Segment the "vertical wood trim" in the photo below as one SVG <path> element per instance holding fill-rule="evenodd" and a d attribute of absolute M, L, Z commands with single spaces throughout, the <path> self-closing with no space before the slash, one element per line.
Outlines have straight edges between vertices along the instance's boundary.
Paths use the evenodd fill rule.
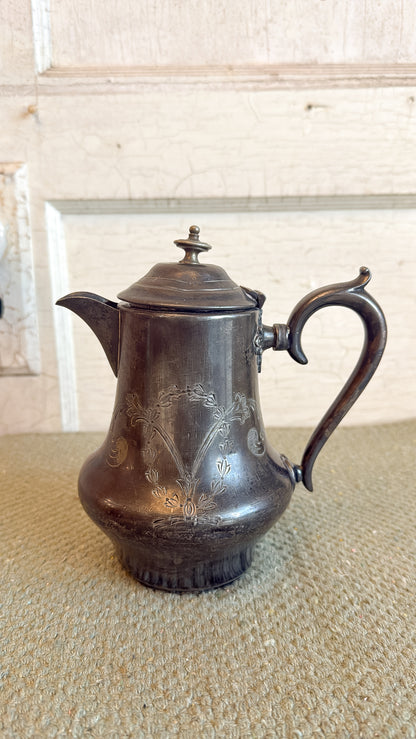
<path fill-rule="evenodd" d="M 50 0 L 31 0 L 33 34 L 35 63 L 35 67 L 37 74 L 42 74 L 52 67 L 52 46 L 50 16 Z"/>
<path fill-rule="evenodd" d="M 71 316 L 68 310 L 55 306 L 53 311 L 60 398 L 62 431 L 79 431 L 79 422 L 74 345 Z M 45 215 L 51 283 L 51 294 L 53 302 L 69 292 L 69 285 L 65 236 L 62 214 L 48 202 L 45 205 Z"/>

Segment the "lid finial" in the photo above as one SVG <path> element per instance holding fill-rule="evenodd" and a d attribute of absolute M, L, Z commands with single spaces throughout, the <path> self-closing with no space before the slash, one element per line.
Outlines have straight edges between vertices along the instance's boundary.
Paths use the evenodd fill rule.
<path fill-rule="evenodd" d="M 189 229 L 189 235 L 187 239 L 178 239 L 174 241 L 177 246 L 185 250 L 185 257 L 178 263 L 183 264 L 199 264 L 198 255 L 200 252 L 207 251 L 212 248 L 209 244 L 199 241 L 200 228 L 196 225 L 191 225 Z"/>

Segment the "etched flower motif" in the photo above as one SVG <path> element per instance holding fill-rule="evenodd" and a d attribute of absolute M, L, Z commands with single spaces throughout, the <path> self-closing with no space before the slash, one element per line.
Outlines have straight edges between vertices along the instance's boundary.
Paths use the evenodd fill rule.
<path fill-rule="evenodd" d="M 189 389 L 188 395 L 190 400 L 193 401 L 199 401 L 204 399 L 206 395 L 206 393 L 202 385 L 201 384 L 197 384 L 192 387 L 192 389 Z"/>
<path fill-rule="evenodd" d="M 172 404 L 173 400 L 177 399 L 183 395 L 187 392 L 183 390 L 179 390 L 177 385 L 172 385 L 165 391 L 161 391 L 158 396 L 158 407 L 167 407 Z"/>
<path fill-rule="evenodd" d="M 190 389 L 189 394 L 189 399 L 194 402 L 202 401 L 204 407 L 209 407 L 216 408 L 217 406 L 216 397 L 214 393 L 207 393 L 201 384 L 196 384 Z"/>
<path fill-rule="evenodd" d="M 247 402 L 247 398 L 243 395 L 239 393 L 235 394 L 234 408 L 235 416 L 240 422 L 242 425 L 250 416 L 251 409 L 254 409 L 255 402 L 251 400 Z"/>
<path fill-rule="evenodd" d="M 229 439 L 232 422 L 245 423 L 256 406 L 254 399 L 248 399 L 241 393 L 236 393 L 231 404 L 225 407 L 218 405 L 215 393 L 206 391 L 201 383 L 179 387 L 173 384 L 159 393 L 157 401 L 152 407 L 144 408 L 137 393 L 128 393 L 126 397 L 127 407 L 126 412 L 132 426 L 142 423 L 146 445 L 142 452 L 146 467 L 145 478 L 152 487 L 152 495 L 163 502 L 170 512 L 169 522 L 192 521 L 195 525 L 202 520 L 214 522 L 210 512 L 218 507 L 214 498 L 228 490 L 224 480 L 231 471 L 231 465 L 227 457 L 233 450 L 233 442 Z M 189 465 L 185 463 L 175 441 L 161 422 L 161 409 L 168 407 L 181 398 L 187 398 L 190 402 L 199 403 L 206 408 L 211 409 L 211 423 L 196 453 L 194 460 Z M 159 480 L 159 473 L 156 467 L 157 450 L 151 442 L 157 433 L 160 437 L 176 466 L 179 476 L 176 481 L 180 490 L 168 493 Z M 216 437 L 218 442 L 218 451 L 222 456 L 216 460 L 217 474 L 211 481 L 209 489 L 201 493 L 197 490 L 201 480 L 196 476 L 208 449 Z M 255 437 L 252 431 L 250 437 L 253 453 L 260 453 L 262 439 Z M 165 519 L 156 519 L 154 526 L 163 526 Z"/>
<path fill-rule="evenodd" d="M 157 407 L 144 409 L 140 402 L 137 393 L 128 393 L 126 397 L 127 407 L 126 413 L 131 420 L 131 425 L 134 426 L 140 422 L 144 422 L 144 430 L 146 434 L 149 434 L 149 441 L 152 439 L 156 431 L 154 425 L 157 421 L 160 415 L 160 412 Z"/>

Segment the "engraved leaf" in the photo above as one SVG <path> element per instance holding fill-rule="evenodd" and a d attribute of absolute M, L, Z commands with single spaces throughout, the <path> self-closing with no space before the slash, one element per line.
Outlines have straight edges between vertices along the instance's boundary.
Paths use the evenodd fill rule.
<path fill-rule="evenodd" d="M 205 498 L 205 499 L 201 501 L 201 498 L 198 505 L 198 509 L 205 512 L 206 511 L 212 510 L 216 508 L 217 507 L 215 502 L 211 499 Z"/>
<path fill-rule="evenodd" d="M 218 430 L 219 434 L 225 438 L 229 435 L 231 428 L 230 423 L 226 422 L 224 422 L 219 428 Z"/>
<path fill-rule="evenodd" d="M 165 393 L 160 395 L 158 399 L 158 403 L 160 407 L 167 407 L 171 405 L 172 400 L 172 396 L 167 393 Z"/>
<path fill-rule="evenodd" d="M 200 384 L 195 384 L 189 393 L 189 397 L 191 401 L 198 401 L 203 399 L 206 395 L 206 394 L 202 385 Z"/>
<path fill-rule="evenodd" d="M 223 477 L 228 474 L 231 470 L 231 466 L 225 458 L 217 461 L 217 468 L 221 477 Z"/>
<path fill-rule="evenodd" d="M 204 407 L 217 407 L 216 399 L 214 393 L 209 393 L 206 397 L 203 404 Z"/>
<path fill-rule="evenodd" d="M 143 408 L 140 403 L 137 393 L 129 393 L 126 395 L 127 409 L 126 414 L 131 418 L 131 422 L 133 426 L 143 417 Z"/>
<path fill-rule="evenodd" d="M 177 385 L 172 385 L 165 391 L 160 391 L 158 398 L 158 405 L 161 407 L 167 407 L 171 405 L 172 401 L 180 397 L 184 394 L 184 391 L 178 390 Z"/>
<path fill-rule="evenodd" d="M 221 494 L 226 491 L 226 486 L 224 485 L 222 477 L 218 479 L 211 482 L 211 491 L 212 495 L 217 495 Z"/>
<path fill-rule="evenodd" d="M 156 434 L 156 429 L 153 425 L 148 423 L 144 423 L 143 427 L 145 435 L 148 437 L 148 442 L 152 441 Z M 132 425 L 136 425 L 134 424 L 132 423 Z"/>
<path fill-rule="evenodd" d="M 155 408 L 149 408 L 144 412 L 144 416 L 150 425 L 151 424 L 156 421 L 159 417 L 160 416 L 160 412 Z"/>
<path fill-rule="evenodd" d="M 197 486 L 200 480 L 194 478 L 189 475 L 188 477 L 178 479 L 177 482 L 181 488 L 186 497 L 192 497 L 194 494 Z"/>
<path fill-rule="evenodd" d="M 165 487 L 157 485 L 152 491 L 152 494 L 154 497 L 161 498 L 165 497 L 167 492 Z"/>
<path fill-rule="evenodd" d="M 142 452 L 144 460 L 150 465 L 154 462 L 157 455 L 157 454 L 156 450 L 150 447 L 146 447 Z"/>
<path fill-rule="evenodd" d="M 179 497 L 176 493 L 169 498 L 167 497 L 165 501 L 165 506 L 169 508 L 175 508 L 179 506 Z"/>
<path fill-rule="evenodd" d="M 145 476 L 149 483 L 156 484 L 158 481 L 158 472 L 155 468 L 151 468 L 145 471 Z"/>
<path fill-rule="evenodd" d="M 231 452 L 233 448 L 233 444 L 229 439 L 225 439 L 224 442 L 219 444 L 218 446 L 220 451 L 224 457 Z"/>
<path fill-rule="evenodd" d="M 127 393 L 126 398 L 128 408 L 138 409 L 137 408 L 143 409 L 140 403 L 139 398 L 137 393 Z"/>

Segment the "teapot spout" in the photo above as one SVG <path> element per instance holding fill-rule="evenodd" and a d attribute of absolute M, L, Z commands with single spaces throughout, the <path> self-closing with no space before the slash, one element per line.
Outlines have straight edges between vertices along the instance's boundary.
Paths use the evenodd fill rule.
<path fill-rule="evenodd" d="M 111 367 L 116 377 L 118 373 L 119 359 L 120 329 L 120 313 L 117 303 L 90 292 L 74 292 L 59 299 L 55 304 L 68 308 L 78 315 L 90 326 L 102 345 Z"/>

